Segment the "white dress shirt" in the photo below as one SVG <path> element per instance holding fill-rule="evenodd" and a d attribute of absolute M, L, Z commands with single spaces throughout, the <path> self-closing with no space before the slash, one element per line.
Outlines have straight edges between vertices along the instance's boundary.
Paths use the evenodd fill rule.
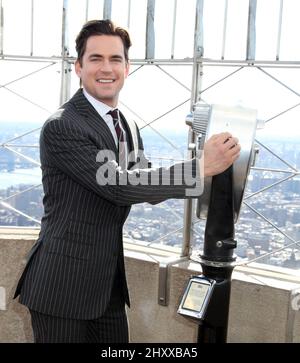
<path fill-rule="evenodd" d="M 112 116 L 106 113 L 108 112 L 115 109 L 96 99 L 92 96 L 83 88 L 83 93 L 87 99 L 92 105 L 98 113 L 103 119 L 107 124 L 110 130 L 115 142 L 117 149 L 119 148 L 118 142 L 118 138 L 116 132 L 115 126 L 114 125 Z M 125 154 L 123 159 L 123 163 L 120 164 L 122 168 L 126 169 L 128 164 L 128 151 L 129 153 L 127 141 L 124 145 L 125 147 Z M 127 136 L 119 117 L 119 123 L 120 127 L 124 134 L 125 138 L 125 140 L 127 140 Z"/>
<path fill-rule="evenodd" d="M 113 121 L 112 116 L 106 113 L 114 109 L 114 108 L 111 107 L 100 101 L 96 99 L 92 96 L 83 88 L 83 93 L 87 99 L 92 105 L 107 124 L 111 132 L 115 142 L 115 143 L 118 148 L 118 140 L 116 132 Z M 121 123 L 119 123 L 122 130 L 126 137 L 126 133 Z"/>

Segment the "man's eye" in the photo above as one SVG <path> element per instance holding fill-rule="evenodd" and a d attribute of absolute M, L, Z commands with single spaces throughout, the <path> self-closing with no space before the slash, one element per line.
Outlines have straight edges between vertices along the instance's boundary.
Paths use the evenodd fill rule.
<path fill-rule="evenodd" d="M 96 56 L 93 56 L 88 59 L 92 62 L 99 61 L 102 59 Z"/>

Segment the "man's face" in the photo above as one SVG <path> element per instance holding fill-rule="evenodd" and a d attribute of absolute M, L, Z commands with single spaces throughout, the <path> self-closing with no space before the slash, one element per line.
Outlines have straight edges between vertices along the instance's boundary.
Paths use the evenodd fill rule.
<path fill-rule="evenodd" d="M 119 36 L 105 35 L 95 35 L 88 38 L 85 51 L 80 64 L 78 59 L 75 64 L 75 69 L 76 73 L 81 79 L 83 86 L 89 94 L 98 100 L 112 107 L 116 107 L 117 105 L 119 93 L 123 86 L 125 78 L 128 76 L 129 68 L 129 63 L 125 61 L 124 48 L 121 38 Z"/>

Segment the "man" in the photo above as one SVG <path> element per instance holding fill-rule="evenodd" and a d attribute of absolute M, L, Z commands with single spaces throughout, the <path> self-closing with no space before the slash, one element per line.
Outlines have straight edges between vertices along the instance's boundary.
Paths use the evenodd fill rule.
<path fill-rule="evenodd" d="M 27 264 L 19 282 L 15 295 L 20 295 L 20 302 L 30 309 L 35 342 L 129 342 L 125 303 L 130 306 L 125 274 L 122 238 L 122 229 L 132 204 L 143 202 L 156 203 L 169 198 L 187 198 L 186 190 L 194 186 L 187 185 L 182 175 L 177 176 L 175 166 L 165 169 L 170 175 L 170 184 L 162 183 L 162 168 L 145 168 L 135 163 L 143 157 L 143 145 L 137 127 L 127 122 L 122 114 L 117 110 L 119 93 L 129 72 L 128 50 L 131 45 L 128 33 L 107 20 L 87 22 L 83 27 L 76 40 L 77 59 L 74 67 L 83 87 L 46 122 L 41 132 L 40 148 L 44 193 L 44 211 L 39 238 L 30 253 Z M 237 140 L 228 133 L 213 136 L 206 144 L 204 150 L 204 166 L 201 177 L 214 175 L 227 169 L 239 156 L 240 147 Z M 179 164 L 181 170 L 188 170 L 199 179 L 200 160 L 195 159 Z M 106 158 L 107 155 L 118 155 Z M 124 141 L 118 145 L 119 140 Z"/>

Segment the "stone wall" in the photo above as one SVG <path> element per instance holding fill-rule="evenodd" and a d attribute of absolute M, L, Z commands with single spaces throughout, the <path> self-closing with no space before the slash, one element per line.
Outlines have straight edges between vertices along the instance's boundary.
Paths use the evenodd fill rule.
<path fill-rule="evenodd" d="M 261 270 L 242 268 L 235 268 L 233 276 L 229 320 L 228 337 L 228 342 L 300 342 L 300 311 L 292 308 L 292 299 L 298 296 L 295 292 L 300 285 L 300 277 L 286 274 L 275 274 Z M 199 273 L 199 265 L 189 261 L 174 264 L 169 268 L 168 279 L 168 306 L 158 305 L 159 260 L 163 262 L 164 256 L 153 256 L 140 252 L 125 251 L 126 255 L 125 260 L 132 306 L 128 311 L 131 341 L 136 342 L 188 343 L 197 342 L 197 324 L 177 314 L 177 309 L 180 299 L 190 275 Z M 33 342 L 29 315 L 27 309 L 12 298 L 16 284 L 25 263 L 25 257 L 31 246 L 37 238 L 37 232 L 31 232 L 27 230 L 4 231 L 0 236 L 0 283 L 2 298 L 5 292 L 5 303 L 0 304 L 0 342 Z"/>

